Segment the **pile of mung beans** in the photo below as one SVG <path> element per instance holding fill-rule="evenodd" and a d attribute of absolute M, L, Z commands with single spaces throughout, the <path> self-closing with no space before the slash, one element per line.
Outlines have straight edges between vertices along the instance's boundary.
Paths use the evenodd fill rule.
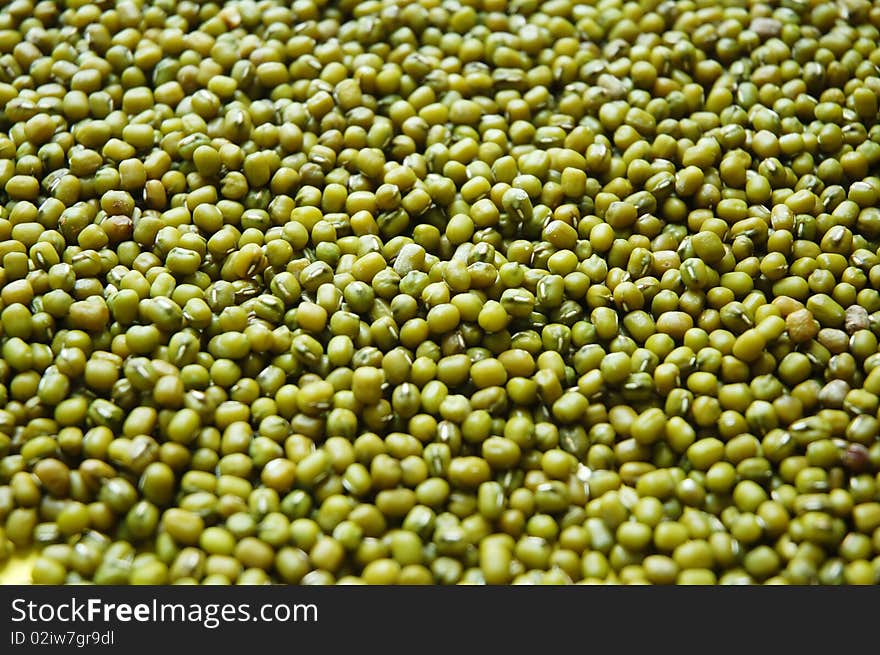
<path fill-rule="evenodd" d="M 565 584 L 876 584 L 880 577 L 880 2 L 864 0 L 227 0 L 11 0 L 0 9 L 0 561 L 31 550 L 34 584 Z"/>

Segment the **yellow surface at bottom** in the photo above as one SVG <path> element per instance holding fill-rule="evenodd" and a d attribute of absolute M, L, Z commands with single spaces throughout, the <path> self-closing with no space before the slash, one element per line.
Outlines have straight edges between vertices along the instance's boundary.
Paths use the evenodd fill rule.
<path fill-rule="evenodd" d="M 37 556 L 36 552 L 31 551 L 15 552 L 9 559 L 4 562 L 0 562 L 0 585 L 27 584 L 31 584 L 31 568 Z"/>

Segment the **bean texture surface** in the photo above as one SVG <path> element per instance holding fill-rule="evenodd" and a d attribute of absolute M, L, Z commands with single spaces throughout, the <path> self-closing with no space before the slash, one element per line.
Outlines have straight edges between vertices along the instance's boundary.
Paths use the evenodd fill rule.
<path fill-rule="evenodd" d="M 117 2 L 11 0 L 0 7 L 0 565 L 32 552 L 32 583 L 159 584 L 877 584 L 880 579 L 880 9 L 878 1 L 617 0 L 124 0 Z"/>

